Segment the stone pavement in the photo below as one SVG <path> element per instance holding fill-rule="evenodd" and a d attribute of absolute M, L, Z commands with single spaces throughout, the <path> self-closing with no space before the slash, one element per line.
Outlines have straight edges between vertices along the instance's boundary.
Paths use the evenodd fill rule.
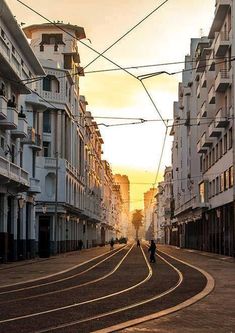
<path fill-rule="evenodd" d="M 39 279 L 51 275 L 57 274 L 63 271 L 71 269 L 75 266 L 85 262 L 93 258 L 111 251 L 109 246 L 104 247 L 99 247 L 87 249 L 83 249 L 82 251 L 75 251 L 62 254 L 56 256 L 52 256 L 48 258 L 38 258 L 31 260 L 9 263 L 0 265 L 0 287 L 7 286 L 5 285 L 15 284 L 35 279 Z M 121 246 L 119 245 L 115 245 L 115 249 Z"/>
<path fill-rule="evenodd" d="M 184 333 L 235 333 L 235 259 L 210 253 L 181 249 L 168 246 L 159 246 L 159 248 L 176 257 L 200 268 L 211 274 L 215 281 L 215 287 L 211 294 L 198 302 L 184 309 L 169 315 L 128 328 L 118 331 L 125 333 Z"/>

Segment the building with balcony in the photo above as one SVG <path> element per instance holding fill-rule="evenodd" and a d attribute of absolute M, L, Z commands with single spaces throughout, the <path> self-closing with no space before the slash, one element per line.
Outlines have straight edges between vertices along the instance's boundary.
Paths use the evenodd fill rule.
<path fill-rule="evenodd" d="M 234 74 L 235 68 L 232 56 L 234 54 L 235 40 L 233 36 L 235 29 L 234 17 L 235 13 L 234 0 L 216 0 L 215 15 L 208 37 L 204 37 L 199 40 L 191 40 L 191 56 L 193 67 L 197 68 L 198 64 L 202 64 L 203 57 L 204 67 L 200 72 L 193 68 L 188 81 L 183 74 L 183 87 L 188 86 L 189 82 L 191 87 L 190 114 L 196 114 L 196 124 L 191 123 L 192 127 L 188 130 L 188 134 L 185 138 L 186 128 L 181 129 L 176 127 L 177 119 L 171 132 L 174 137 L 174 142 L 172 150 L 173 162 L 173 182 L 175 206 L 174 217 L 177 221 L 179 233 L 179 245 L 191 248 L 229 255 L 234 255 L 235 241 L 234 232 L 235 228 L 234 221 L 234 202 L 235 197 L 234 174 L 235 155 L 234 148 L 235 137 L 234 130 Z M 187 157 L 178 159 L 179 151 L 178 144 L 183 139 L 184 147 L 181 151 L 181 155 L 186 153 Z M 181 117 L 180 110 L 177 106 L 177 116 Z M 179 97 L 179 102 L 174 105 L 178 106 L 182 101 Z M 203 56 L 206 52 L 207 57 Z M 184 105 L 184 109 L 188 107 Z"/>
<path fill-rule="evenodd" d="M 87 102 L 84 96 L 80 96 L 79 89 L 80 76 L 84 75 L 83 70 L 80 66 L 80 57 L 78 51 L 77 41 L 85 37 L 84 29 L 75 25 L 60 23 L 56 25 L 46 23 L 32 25 L 24 28 L 25 35 L 31 40 L 31 47 L 45 70 L 46 76 L 35 84 L 36 95 L 26 98 L 25 103 L 31 111 L 32 121 L 28 136 L 25 140 L 25 145 L 34 152 L 34 157 L 36 161 L 36 167 L 32 176 L 31 191 L 37 190 L 37 180 L 40 180 L 40 190 L 37 194 L 35 202 L 36 208 L 36 249 L 40 256 L 47 256 L 51 254 L 74 250 L 78 248 L 78 244 L 81 239 L 85 247 L 96 246 L 101 219 L 101 148 L 103 142 L 98 127 L 91 114 L 86 111 Z"/>
<path fill-rule="evenodd" d="M 24 141 L 28 138 L 29 122 L 23 101 L 26 94 L 31 94 L 31 86 L 20 83 L 23 80 L 27 80 L 37 76 L 41 76 L 45 74 L 43 69 L 30 47 L 25 36 L 11 12 L 6 3 L 3 0 L 1 4 L 0 31 L 0 141 L 0 261 L 20 260 L 34 256 L 35 242 L 35 216 L 32 193 L 31 191 L 32 187 L 31 176 L 25 156 Z"/>

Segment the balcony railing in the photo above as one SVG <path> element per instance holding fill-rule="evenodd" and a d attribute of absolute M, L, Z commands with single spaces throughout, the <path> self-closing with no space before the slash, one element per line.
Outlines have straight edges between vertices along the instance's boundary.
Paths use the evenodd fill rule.
<path fill-rule="evenodd" d="M 0 120 L 0 128 L 2 128 L 6 130 L 9 130 L 16 129 L 18 125 L 18 110 L 15 108 L 11 107 L 7 107 L 7 115 L 6 119 L 4 119 Z"/>
<path fill-rule="evenodd" d="M 215 117 L 215 127 L 218 128 L 222 128 L 227 127 L 229 123 L 228 116 L 228 110 L 225 108 L 220 108 L 217 113 Z"/>
<path fill-rule="evenodd" d="M 209 91 L 208 96 L 208 103 L 210 104 L 214 104 L 215 102 L 215 88 L 213 84 Z"/>
<path fill-rule="evenodd" d="M 207 112 L 206 101 L 204 101 L 201 107 L 201 117 L 206 117 L 207 116 Z"/>
<path fill-rule="evenodd" d="M 25 187 L 29 187 L 29 177 L 27 172 L 19 167 L 19 166 L 13 163 L 2 157 L 0 157 L 0 175 L 9 180 L 15 181 L 15 182 L 25 186 Z"/>
<path fill-rule="evenodd" d="M 5 96 L 1 95 L 0 96 L 0 120 L 2 119 L 6 119 L 7 117 L 7 100 Z"/>
<path fill-rule="evenodd" d="M 27 118 L 21 118 L 19 117 L 18 121 L 18 125 L 17 129 L 11 131 L 11 136 L 17 138 L 15 137 L 22 138 L 26 138 L 27 136 L 28 130 L 27 132 L 28 128 L 28 123 L 26 119 Z"/>
<path fill-rule="evenodd" d="M 27 137 L 24 139 L 22 141 L 23 144 L 27 144 L 30 145 L 31 148 L 37 150 L 41 150 L 41 137 L 40 135 L 35 133 L 35 129 L 32 127 L 28 127 Z"/>
<path fill-rule="evenodd" d="M 225 92 L 226 90 L 232 82 L 230 73 L 231 72 L 226 69 L 221 69 L 218 73 L 215 80 L 215 91 L 218 92 Z"/>
<path fill-rule="evenodd" d="M 212 121 L 209 126 L 208 131 L 209 137 L 219 137 L 221 134 L 221 130 L 215 127 L 215 121 Z"/>
<path fill-rule="evenodd" d="M 229 33 L 226 31 L 221 31 L 218 35 L 215 44 L 215 55 L 218 56 L 224 56 L 226 53 L 230 45 L 229 37 Z"/>

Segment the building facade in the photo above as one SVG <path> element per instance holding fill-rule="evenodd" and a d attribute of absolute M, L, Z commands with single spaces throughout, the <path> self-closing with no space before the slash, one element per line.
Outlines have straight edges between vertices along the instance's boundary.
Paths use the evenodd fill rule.
<path fill-rule="evenodd" d="M 27 136 L 30 129 L 24 104 L 22 102 L 22 96 L 31 94 L 30 85 L 23 84 L 33 77 L 45 75 L 42 67 L 29 46 L 26 38 L 5 2 L 1 1 L 1 6 L 0 29 L 0 138 L 0 261 L 21 260 L 34 256 L 35 252 L 35 235 L 34 190 L 35 180 L 26 163 L 25 156 L 24 141 Z"/>
<path fill-rule="evenodd" d="M 235 194 L 234 177 L 234 164 L 235 160 L 234 145 L 235 138 L 234 133 L 234 105 L 235 101 L 234 84 L 234 63 L 233 58 L 235 43 L 234 37 L 235 25 L 234 19 L 235 11 L 234 1 L 221 1 L 216 1 L 214 19 L 208 36 L 200 39 L 193 39 L 191 43 L 191 53 L 187 59 L 182 83 L 179 88 L 179 100 L 175 104 L 173 133 L 174 137 L 173 152 L 173 176 L 175 208 L 174 216 L 178 230 L 178 244 L 185 247 L 218 253 L 231 256 L 235 254 L 234 198 Z M 182 141 L 184 145 L 179 147 Z M 181 154 L 186 154 L 185 158 Z M 186 121 L 185 125 L 181 124 Z"/>

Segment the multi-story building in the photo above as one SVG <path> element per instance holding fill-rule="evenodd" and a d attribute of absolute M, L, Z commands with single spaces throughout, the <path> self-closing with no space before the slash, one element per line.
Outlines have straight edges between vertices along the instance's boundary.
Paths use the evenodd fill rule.
<path fill-rule="evenodd" d="M 132 227 L 130 221 L 130 184 L 128 176 L 124 175 L 116 174 L 115 173 L 114 178 L 115 183 L 119 185 L 120 186 L 120 190 L 122 201 L 122 236 L 127 237 L 128 237 L 129 232 Z"/>
<path fill-rule="evenodd" d="M 146 192 L 144 194 L 144 217 L 143 221 L 145 233 L 145 239 L 150 240 L 154 238 L 154 222 L 155 208 L 156 210 L 155 203 L 155 198 L 154 200 L 157 191 L 155 188 L 151 188 Z"/>
<path fill-rule="evenodd" d="M 174 227 L 172 224 L 173 211 L 174 207 L 173 195 L 172 172 L 172 167 L 166 167 L 164 173 L 164 180 L 158 184 L 157 193 L 157 221 L 158 239 L 163 243 L 168 244 L 174 244 Z"/>
<path fill-rule="evenodd" d="M 112 220 L 112 204 L 113 206 L 112 199 L 113 187 L 114 183 L 113 176 L 111 168 L 109 164 L 106 160 L 102 160 L 102 195 L 101 193 L 102 198 L 101 209 L 102 209 L 101 214 L 102 214 L 101 221 L 102 221 L 101 226 L 101 244 L 104 244 L 109 242 L 114 235 L 113 231 Z"/>
<path fill-rule="evenodd" d="M 33 196 L 34 190 L 34 178 L 28 167 L 25 158 L 25 152 L 23 141 L 28 136 L 28 120 L 26 116 L 26 111 L 22 102 L 21 96 L 27 94 L 31 94 L 31 90 L 23 83 L 35 76 L 40 76 L 45 74 L 42 67 L 29 46 L 26 38 L 18 24 L 4 0 L 1 3 L 0 32 L 0 141 L 0 260 L 3 261 L 24 259 L 34 254 L 35 231 L 34 226 L 35 221 L 34 214 Z"/>
<path fill-rule="evenodd" d="M 179 100 L 176 105 L 174 126 L 172 132 L 174 136 L 173 157 L 173 171 L 175 210 L 179 233 L 179 245 L 229 255 L 234 255 L 235 242 L 234 229 L 234 197 L 235 193 L 234 182 L 234 107 L 235 103 L 234 84 L 234 74 L 235 68 L 232 56 L 234 52 L 235 42 L 233 35 L 235 28 L 235 10 L 234 1 L 216 0 L 215 16 L 208 37 L 197 40 L 192 40 L 190 57 L 185 58 L 190 61 L 186 64 L 191 67 L 188 72 L 186 67 L 182 83 L 179 90 Z M 186 120 L 186 125 L 182 125 L 182 119 Z M 186 154 L 184 159 L 181 154 Z M 188 112 L 188 117 L 184 111 Z"/>
<path fill-rule="evenodd" d="M 37 196 L 36 206 L 37 220 L 36 237 L 39 255 L 45 255 L 72 250 L 77 248 L 79 240 L 83 241 L 84 246 L 89 247 L 97 243 L 97 222 L 100 222 L 100 202 L 101 198 L 100 183 L 101 147 L 102 141 L 98 128 L 90 113 L 86 111 L 87 102 L 84 97 L 79 95 L 79 78 L 83 73 L 80 62 L 77 44 L 77 40 L 85 38 L 84 28 L 74 25 L 59 23 L 56 26 L 52 24 L 38 24 L 23 28 L 26 35 L 31 41 L 31 46 L 44 68 L 46 75 L 44 79 L 36 83 L 36 91 L 38 95 L 32 100 L 25 99 L 27 104 L 34 104 L 35 108 L 44 106 L 44 111 L 39 113 L 35 121 L 37 128 L 37 133 L 42 137 L 42 150 L 37 153 L 36 160 L 36 178 L 40 179 L 41 191 Z"/>

